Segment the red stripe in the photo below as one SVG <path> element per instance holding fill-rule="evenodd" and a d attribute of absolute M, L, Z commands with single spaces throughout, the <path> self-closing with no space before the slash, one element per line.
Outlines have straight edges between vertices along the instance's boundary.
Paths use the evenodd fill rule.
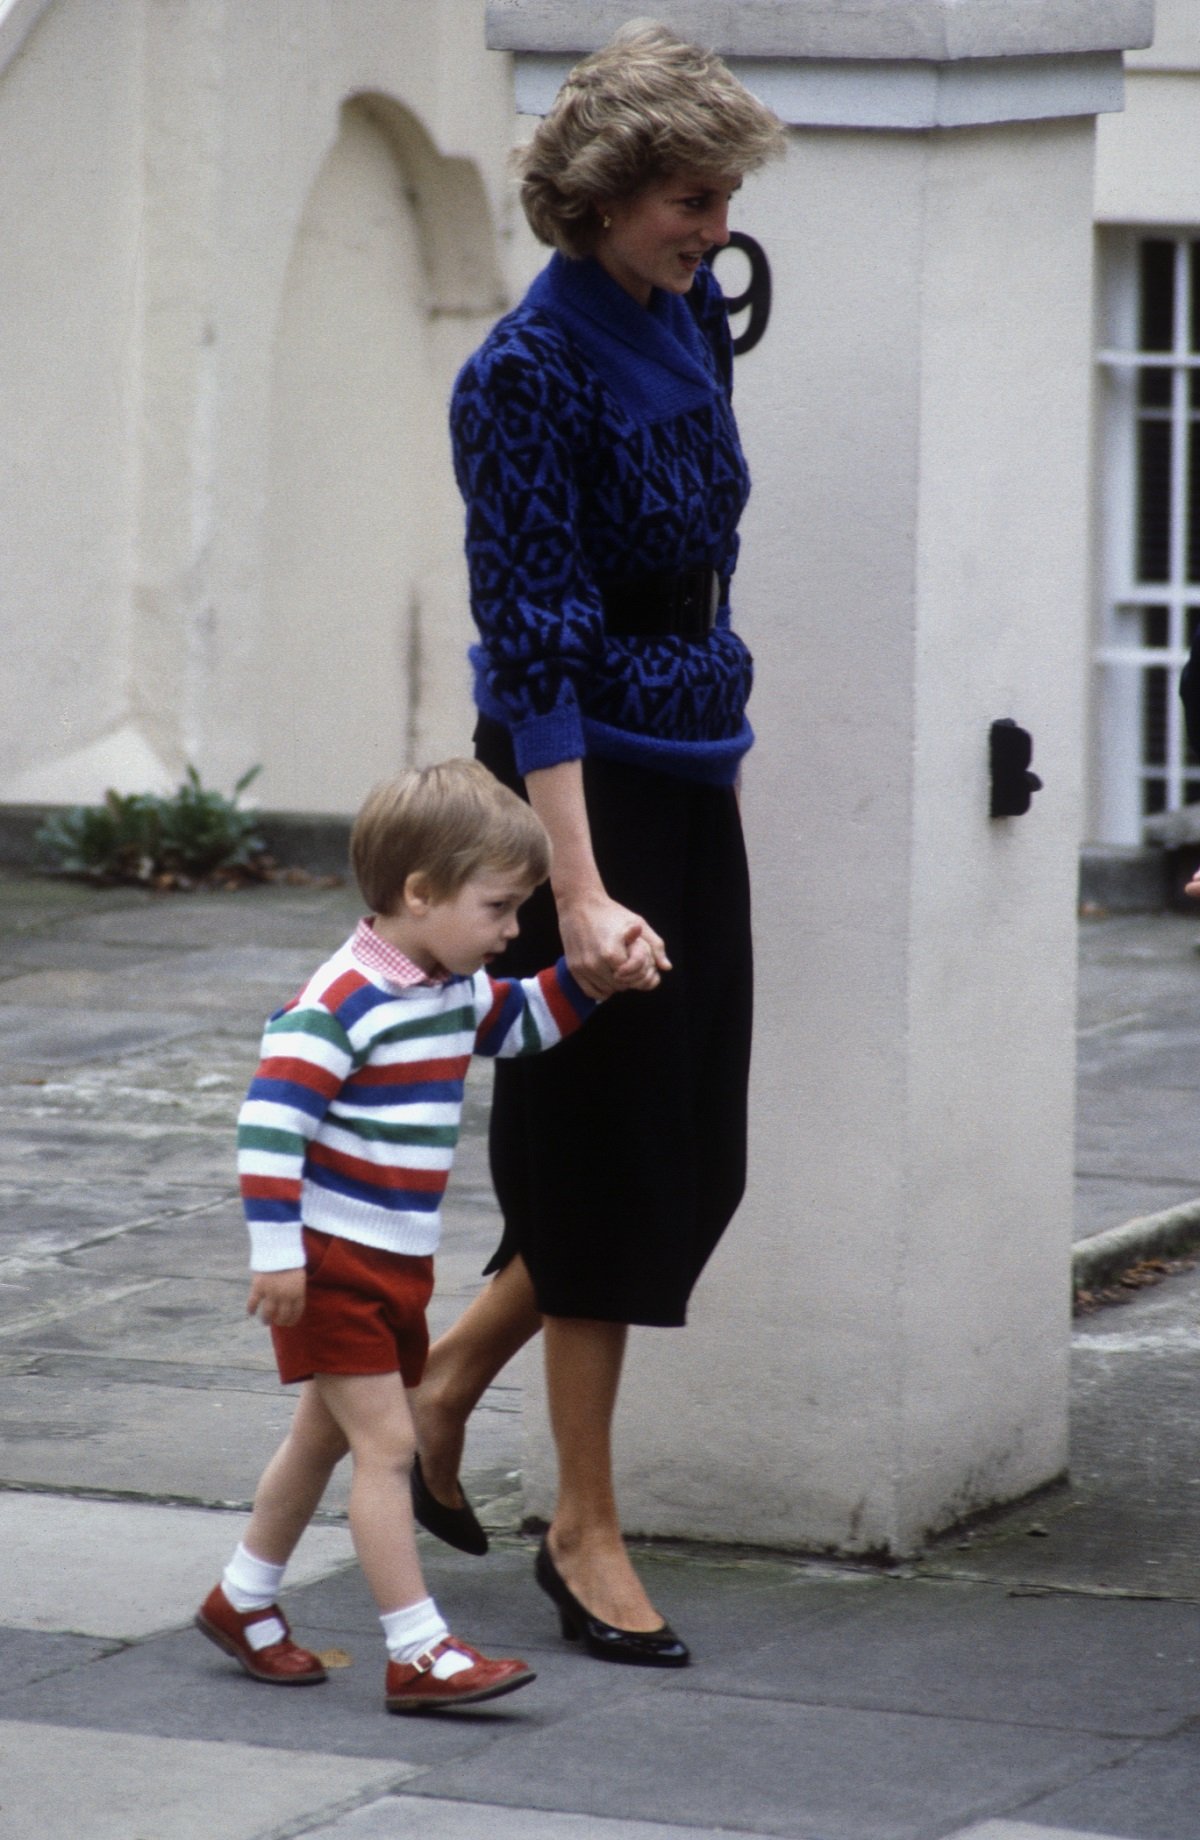
<path fill-rule="evenodd" d="M 273 1057 L 262 1061 L 256 1078 L 294 1083 L 330 1098 L 339 1091 L 343 1082 L 338 1075 L 307 1060 L 282 1057 Z"/>
<path fill-rule="evenodd" d="M 448 1170 L 416 1170 L 382 1165 L 350 1156 L 315 1141 L 308 1150 L 311 1162 L 337 1171 L 353 1179 L 378 1188 L 410 1189 L 420 1192 L 439 1193 L 445 1190 L 448 1178 Z"/>
<path fill-rule="evenodd" d="M 486 1038 L 496 1021 L 508 997 L 511 986 L 510 981 L 489 980 L 493 993 L 493 1003 L 478 1032 L 478 1038 Z"/>
<path fill-rule="evenodd" d="M 548 968 L 537 975 L 537 982 L 561 1035 L 568 1034 L 579 1025 L 579 1017 L 562 988 L 554 968 Z"/>
<path fill-rule="evenodd" d="M 243 1196 L 254 1199 L 295 1200 L 299 1196 L 301 1185 L 299 1180 L 280 1177 L 270 1177 L 247 1174 L 240 1179 L 240 1189 Z"/>
<path fill-rule="evenodd" d="M 407 1084 L 452 1080 L 465 1076 L 470 1058 L 467 1054 L 439 1060 L 404 1061 L 367 1064 L 352 1075 L 346 1084 L 380 1085 Z"/>
<path fill-rule="evenodd" d="M 351 970 L 344 973 L 331 984 L 322 994 L 322 1003 L 324 1007 L 334 1010 L 350 997 L 367 985 L 369 981 L 359 972 Z"/>

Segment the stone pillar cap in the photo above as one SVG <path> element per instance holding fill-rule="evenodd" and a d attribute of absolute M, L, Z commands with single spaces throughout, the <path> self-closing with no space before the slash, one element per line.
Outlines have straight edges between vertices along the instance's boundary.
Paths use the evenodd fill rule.
<path fill-rule="evenodd" d="M 826 59 L 943 62 L 1009 57 L 1039 57 L 1121 51 L 1149 46 L 1153 37 L 1154 0 L 647 0 L 644 13 L 726 57 L 750 59 Z M 486 15 L 487 44 L 495 50 L 579 56 L 604 44 L 623 23 L 643 12 L 638 0 L 487 0 Z"/>

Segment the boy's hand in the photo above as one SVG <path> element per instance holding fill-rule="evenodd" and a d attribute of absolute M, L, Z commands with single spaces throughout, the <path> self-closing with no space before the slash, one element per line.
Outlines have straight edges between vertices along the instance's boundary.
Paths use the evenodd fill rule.
<path fill-rule="evenodd" d="M 625 961 L 615 970 L 614 977 L 619 990 L 650 991 L 660 985 L 662 972 L 672 969 L 662 939 L 640 918 L 626 929 L 623 940 L 626 954 Z"/>
<path fill-rule="evenodd" d="M 569 901 L 557 896 L 560 933 L 568 966 L 585 994 L 599 1001 L 623 989 L 653 989 L 659 980 L 659 968 L 669 968 L 662 942 L 643 918 L 613 900 L 602 890 Z"/>
<path fill-rule="evenodd" d="M 254 1274 L 246 1306 L 248 1315 L 257 1315 L 265 1326 L 291 1327 L 298 1323 L 304 1311 L 306 1288 L 306 1270 L 302 1267 Z"/>

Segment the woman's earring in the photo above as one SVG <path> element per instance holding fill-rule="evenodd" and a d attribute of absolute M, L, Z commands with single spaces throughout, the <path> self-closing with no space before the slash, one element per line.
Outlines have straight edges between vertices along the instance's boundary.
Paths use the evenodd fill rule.
<path fill-rule="evenodd" d="M 602 228 L 606 230 L 610 229 L 613 221 L 610 215 L 605 213 L 602 218 Z"/>

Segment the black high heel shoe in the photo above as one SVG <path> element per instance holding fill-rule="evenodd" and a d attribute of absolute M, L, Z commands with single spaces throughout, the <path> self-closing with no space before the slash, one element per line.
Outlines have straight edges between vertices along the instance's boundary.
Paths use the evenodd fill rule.
<path fill-rule="evenodd" d="M 559 1574 L 549 1553 L 547 1540 L 543 1538 L 535 1562 L 535 1580 L 558 1608 L 562 1636 L 568 1640 L 582 1640 L 590 1656 L 612 1662 L 651 1667 L 676 1668 L 688 1665 L 691 1655 L 686 1645 L 666 1623 L 656 1631 L 645 1632 L 624 1630 L 611 1625 L 592 1615 L 572 1594 Z"/>
<path fill-rule="evenodd" d="M 489 1550 L 488 1537 L 464 1494 L 462 1508 L 451 1508 L 440 1502 L 430 1491 L 424 1478 L 419 1455 L 414 1455 L 410 1479 L 414 1517 L 420 1526 L 448 1545 L 473 1556 L 484 1556 Z"/>

